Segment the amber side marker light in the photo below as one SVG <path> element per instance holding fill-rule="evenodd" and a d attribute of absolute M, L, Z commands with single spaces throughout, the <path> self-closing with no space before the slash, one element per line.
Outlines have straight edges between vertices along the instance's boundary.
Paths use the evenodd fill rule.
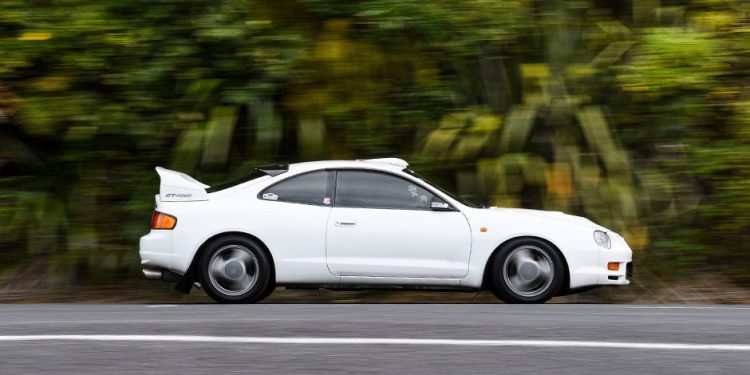
<path fill-rule="evenodd" d="M 611 262 L 607 264 L 607 269 L 611 271 L 618 271 L 620 266 L 620 264 L 615 262 Z"/>
<path fill-rule="evenodd" d="M 174 216 L 169 215 L 156 211 L 152 214 L 151 223 L 151 229 L 157 229 L 170 230 L 174 228 L 176 224 L 177 220 Z"/>

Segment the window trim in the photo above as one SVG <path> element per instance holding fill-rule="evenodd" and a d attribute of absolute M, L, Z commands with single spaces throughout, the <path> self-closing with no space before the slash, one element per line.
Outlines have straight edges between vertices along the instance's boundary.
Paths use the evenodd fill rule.
<path fill-rule="evenodd" d="M 311 170 L 288 176 L 267 186 L 261 190 L 259 192 L 256 196 L 258 200 L 266 202 L 277 202 L 293 204 L 297 204 L 320 207 L 326 207 L 330 208 L 334 206 L 334 197 L 331 195 L 334 190 L 332 187 L 332 175 L 335 172 L 329 168 L 325 168 L 323 169 Z M 273 200 L 263 199 L 262 196 L 267 190 L 279 184 L 294 178 L 296 177 L 319 172 L 327 172 L 326 195 L 331 197 L 331 204 L 327 205 L 322 203 L 318 204 L 288 201 L 284 200 Z M 335 185 L 335 179 L 334 181 L 334 187 Z"/>
<path fill-rule="evenodd" d="M 337 205 L 338 171 L 351 171 L 366 172 L 391 176 L 412 183 L 429 192 L 434 196 L 439 198 L 443 202 L 448 204 L 450 210 L 443 210 L 443 212 L 461 212 L 452 203 L 440 194 L 436 193 L 435 189 L 430 186 L 401 175 L 388 171 L 375 169 L 357 168 L 335 168 L 331 170 L 335 175 L 333 182 L 333 191 L 332 206 L 342 208 L 375 209 L 393 210 L 412 211 L 427 211 L 438 212 L 430 208 L 424 209 L 399 208 L 389 207 L 362 207 L 340 206 Z"/>

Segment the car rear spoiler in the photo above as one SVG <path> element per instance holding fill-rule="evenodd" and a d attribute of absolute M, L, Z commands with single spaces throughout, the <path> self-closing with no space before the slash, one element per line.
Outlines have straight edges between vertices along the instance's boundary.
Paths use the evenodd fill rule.
<path fill-rule="evenodd" d="M 161 167 L 156 167 L 156 171 L 160 178 L 160 186 L 159 199 L 164 202 L 208 201 L 208 194 L 206 190 L 209 186 L 198 181 L 186 174 Z"/>

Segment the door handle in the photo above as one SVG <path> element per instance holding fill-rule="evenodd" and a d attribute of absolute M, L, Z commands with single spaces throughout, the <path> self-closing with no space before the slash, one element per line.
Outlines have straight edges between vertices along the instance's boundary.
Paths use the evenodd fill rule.
<path fill-rule="evenodd" d="M 340 219 L 335 221 L 335 226 L 342 227 L 349 227 L 356 226 L 356 221 L 352 220 L 344 219 Z"/>

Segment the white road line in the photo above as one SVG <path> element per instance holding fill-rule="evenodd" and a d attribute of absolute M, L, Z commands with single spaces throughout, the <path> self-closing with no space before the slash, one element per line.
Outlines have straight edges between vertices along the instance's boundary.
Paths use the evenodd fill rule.
<path fill-rule="evenodd" d="M 741 310 L 750 311 L 750 308 L 746 307 L 741 307 L 719 306 L 626 306 L 623 308 L 632 309 L 708 309 L 737 310 Z"/>
<path fill-rule="evenodd" d="M 572 347 L 583 348 L 604 348 L 627 349 L 660 350 L 731 351 L 750 351 L 750 345 L 738 344 L 695 344 L 589 341 L 531 340 L 480 340 L 458 339 L 414 339 L 392 338 L 334 338 L 312 337 L 245 337 L 223 336 L 169 335 L 4 335 L 0 337 L 0 342 L 31 341 L 102 341 L 125 342 L 157 342 L 214 343 L 260 344 L 344 345 L 406 345 L 429 346 L 466 346 L 489 347 L 531 347 L 568 348 Z"/>

